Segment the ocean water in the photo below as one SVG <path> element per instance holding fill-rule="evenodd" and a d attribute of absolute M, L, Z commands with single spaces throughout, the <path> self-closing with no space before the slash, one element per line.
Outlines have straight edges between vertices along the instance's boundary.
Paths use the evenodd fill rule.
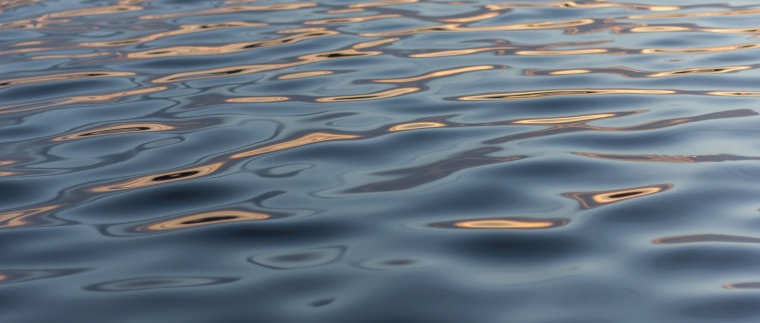
<path fill-rule="evenodd" d="M 760 1 L 577 1 L 393 0 L 372 2 L 328 0 L 314 2 L 225 0 L 0 0 L 0 322 L 137 322 L 382 323 L 760 322 Z"/>

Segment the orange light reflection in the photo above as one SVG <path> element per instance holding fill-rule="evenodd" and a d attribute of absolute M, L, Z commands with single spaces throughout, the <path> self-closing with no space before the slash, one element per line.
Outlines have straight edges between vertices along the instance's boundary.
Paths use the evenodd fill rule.
<path fill-rule="evenodd" d="M 262 220 L 270 218 L 269 214 L 248 211 L 234 210 L 220 210 L 218 211 L 206 212 L 175 218 L 170 220 L 157 222 L 137 227 L 135 230 L 141 232 L 148 232 L 174 230 L 200 226 L 222 223 L 245 221 L 253 221 Z"/>
<path fill-rule="evenodd" d="M 355 135 L 335 134 L 319 132 L 308 134 L 299 138 L 284 142 L 263 147 L 232 155 L 230 158 L 234 159 L 253 156 L 286 149 L 307 145 L 320 142 L 337 140 L 352 139 L 359 138 L 360 136 Z"/>

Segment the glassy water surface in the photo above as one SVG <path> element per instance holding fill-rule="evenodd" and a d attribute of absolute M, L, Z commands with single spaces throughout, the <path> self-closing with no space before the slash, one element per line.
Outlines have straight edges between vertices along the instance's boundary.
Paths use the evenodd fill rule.
<path fill-rule="evenodd" d="M 760 72 L 760 4 L 756 1 L 527 1 L 523 2 L 422 0 L 354 1 L 0 0 L 0 313 L 3 322 L 395 322 L 760 322 Z"/>

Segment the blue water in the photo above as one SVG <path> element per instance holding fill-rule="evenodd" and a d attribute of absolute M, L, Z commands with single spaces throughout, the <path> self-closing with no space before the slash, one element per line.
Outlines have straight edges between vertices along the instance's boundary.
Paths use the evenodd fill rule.
<path fill-rule="evenodd" d="M 0 0 L 0 322 L 259 322 L 359 323 L 538 322 L 760 322 L 760 59 L 760 4 L 756 1 L 710 1 L 628 2 L 614 1 L 526 2 L 410 0 L 293 2 L 289 1 Z"/>

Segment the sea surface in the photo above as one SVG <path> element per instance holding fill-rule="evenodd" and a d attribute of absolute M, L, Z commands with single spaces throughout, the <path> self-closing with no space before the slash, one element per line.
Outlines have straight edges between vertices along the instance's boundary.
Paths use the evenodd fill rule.
<path fill-rule="evenodd" d="M 224 0 L 0 0 L 0 322 L 133 323 L 405 323 L 760 322 L 760 1 L 577 1 L 393 0 L 372 2 L 329 0 L 311 2 Z"/>

